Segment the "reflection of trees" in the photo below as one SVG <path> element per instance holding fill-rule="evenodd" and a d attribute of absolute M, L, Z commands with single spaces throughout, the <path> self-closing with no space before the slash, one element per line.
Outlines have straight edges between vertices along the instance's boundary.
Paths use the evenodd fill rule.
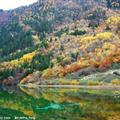
<path fill-rule="evenodd" d="M 25 116 L 27 117 L 25 114 L 19 111 L 7 108 L 0 108 L 0 116 L 5 117 L 9 117 L 11 119 L 9 120 L 14 120 L 16 115 L 18 117 Z"/>
<path fill-rule="evenodd" d="M 64 88 L 41 88 L 31 89 L 26 87 L 22 87 L 19 89 L 25 93 L 35 98 L 40 98 L 44 97 L 46 99 L 50 101 L 59 102 L 57 101 L 60 100 L 62 101 L 59 101 L 60 103 L 63 102 L 74 102 L 72 103 L 83 102 L 85 100 L 93 101 L 96 102 L 97 100 L 102 101 L 106 101 L 110 103 L 112 103 L 116 101 L 116 97 L 115 99 L 113 93 L 115 92 L 111 90 L 111 92 L 109 89 L 108 94 L 106 90 L 105 92 L 105 94 L 103 90 L 89 90 L 88 88 L 88 90 L 76 88 L 70 88 L 72 89 Z"/>
<path fill-rule="evenodd" d="M 100 119 L 102 120 L 106 120 L 108 115 L 112 114 L 115 110 L 119 112 L 120 107 L 119 106 L 115 99 L 113 97 L 111 92 L 110 91 L 109 95 L 101 94 L 100 95 L 101 91 L 97 91 L 100 93 L 98 94 L 92 91 L 87 90 L 73 89 L 65 89 L 61 88 L 57 89 L 53 88 L 40 88 L 32 89 L 24 88 L 22 91 L 24 90 L 25 93 L 30 95 L 34 97 L 35 98 L 39 98 L 39 99 L 43 98 L 48 101 L 49 104 L 44 104 L 46 105 L 44 106 L 37 106 L 41 108 L 51 105 L 50 104 L 51 103 L 55 103 L 63 107 L 65 109 L 61 110 L 57 110 L 50 108 L 52 109 L 46 110 L 38 110 L 34 109 L 34 110 L 37 114 L 39 119 L 41 119 L 43 118 L 47 120 L 49 118 L 58 119 L 56 118 L 64 119 L 68 119 L 72 118 L 74 120 L 84 119 L 87 120 L 96 120 Z M 118 114 L 114 114 L 115 117 Z M 108 112 L 109 109 L 109 114 Z M 100 112 L 97 112 L 98 111 Z"/>
<path fill-rule="evenodd" d="M 10 94 L 15 93 L 21 95 L 19 94 L 24 94 L 20 91 L 19 87 L 15 86 L 1 86 L 1 88 L 0 86 L 1 90 L 8 92 Z"/>
<path fill-rule="evenodd" d="M 20 112 L 26 115 L 36 116 L 38 119 L 39 120 L 43 120 L 43 118 L 46 120 L 53 119 L 57 120 L 57 118 L 63 120 L 67 119 L 68 120 L 72 118 L 72 120 L 78 120 L 82 119 L 89 120 L 99 120 L 96 118 L 99 118 L 101 120 L 106 120 L 108 115 L 109 115 L 113 113 L 115 117 L 119 112 L 119 108 L 120 109 L 119 103 L 117 103 L 115 99 L 113 99 L 111 92 L 108 93 L 111 95 L 106 95 L 101 92 L 102 91 L 90 90 L 77 89 L 51 88 L 42 88 L 30 89 L 23 87 L 21 89 L 20 87 L 21 92 L 19 90 L 19 88 L 13 88 L 14 89 L 14 92 L 10 94 L 6 92 L 0 92 L 0 110 L 3 110 L 4 112 L 3 108 L 7 108 L 11 113 L 13 109 L 14 110 L 17 111 L 13 113 L 14 116 L 18 110 L 18 112 L 19 113 Z M 62 107 L 64 109 L 57 109 L 51 108 L 47 110 L 42 109 L 42 110 L 35 108 L 43 108 L 52 104 L 50 103 L 56 104 Z M 16 89 L 18 89 L 19 92 L 15 92 L 18 90 Z M 6 91 L 8 88 L 4 89 Z M 115 113 L 113 112 L 115 111 L 118 113 Z M 12 88 L 10 88 L 8 89 L 12 89 Z M 21 93 L 21 94 L 22 95 L 18 94 Z M 109 109 L 109 114 L 108 112 Z"/>
<path fill-rule="evenodd" d="M 27 97 L 26 95 L 19 91 L 19 87 L 17 91 L 15 91 L 12 93 L 10 92 L 9 94 L 7 90 L 12 89 L 13 92 L 14 88 L 13 89 L 11 88 L 3 88 L 5 89 L 1 92 L 0 93 L 0 110 L 3 110 L 1 111 L 0 112 L 0 113 L 4 113 L 3 112 L 7 115 L 9 115 L 12 111 L 12 116 L 17 116 L 17 113 L 21 113 L 21 116 L 23 112 L 23 115 L 34 115 L 33 111 L 32 110 L 31 105 L 30 107 L 27 103 L 30 99 L 31 98 L 26 99 Z M 5 109 L 7 110 L 4 110 Z"/>
<path fill-rule="evenodd" d="M 40 89 L 35 88 L 37 89 L 31 89 L 24 87 L 20 87 L 20 90 L 26 94 L 31 96 L 35 98 L 40 98 L 40 97 L 42 94 L 43 90 L 39 88 Z"/>

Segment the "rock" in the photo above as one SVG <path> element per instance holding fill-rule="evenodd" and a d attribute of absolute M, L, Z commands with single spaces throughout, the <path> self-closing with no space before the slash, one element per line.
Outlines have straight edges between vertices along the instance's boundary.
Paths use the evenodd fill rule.
<path fill-rule="evenodd" d="M 75 73 L 79 74 L 78 75 L 78 76 L 82 76 L 82 75 L 86 76 L 93 73 L 97 71 L 97 69 L 93 67 L 88 67 L 86 68 L 81 69 Z"/>
<path fill-rule="evenodd" d="M 113 72 L 114 75 L 120 76 L 120 73 L 117 71 Z"/>

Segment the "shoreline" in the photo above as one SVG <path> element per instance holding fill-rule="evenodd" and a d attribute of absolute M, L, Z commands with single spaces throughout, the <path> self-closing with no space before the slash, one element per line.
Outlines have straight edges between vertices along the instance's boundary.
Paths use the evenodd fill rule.
<path fill-rule="evenodd" d="M 120 85 L 108 85 L 94 86 L 80 85 L 38 85 L 32 84 L 28 85 L 30 84 L 26 85 L 20 85 L 20 84 L 17 86 L 22 87 L 26 87 L 34 89 L 39 87 L 40 88 L 75 88 L 84 89 L 88 89 L 101 90 L 120 90 Z"/>

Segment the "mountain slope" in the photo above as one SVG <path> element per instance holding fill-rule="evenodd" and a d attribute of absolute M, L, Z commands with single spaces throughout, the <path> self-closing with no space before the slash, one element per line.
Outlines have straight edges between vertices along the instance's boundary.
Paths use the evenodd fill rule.
<path fill-rule="evenodd" d="M 107 8 L 108 4 L 104 0 L 45 0 L 39 0 L 39 2 L 33 4 L 27 7 L 21 7 L 11 11 L 8 11 L 8 16 L 12 15 L 11 20 L 6 21 L 0 28 L 0 48 L 1 46 L 0 55 L 0 76 L 1 81 L 7 81 L 9 84 L 9 76 L 13 76 L 16 80 L 23 78 L 28 75 L 28 77 L 22 80 L 23 82 L 29 80 L 40 79 L 46 79 L 63 77 L 73 73 L 78 73 L 87 68 L 89 68 L 87 74 L 86 72 L 82 72 L 83 75 L 91 74 L 90 70 L 94 70 L 94 72 L 107 70 L 113 67 L 120 62 L 120 25 L 120 18 L 119 14 L 120 12 L 118 7 L 114 8 Z"/>
<path fill-rule="evenodd" d="M 97 2 L 94 0 L 84 0 L 86 1 L 80 0 L 51 0 L 40 0 L 36 3 L 34 3 L 34 4 L 27 7 L 21 7 L 14 10 L 8 11 L 1 11 L 0 20 L 1 29 L 0 27 L 0 36 L 3 36 L 0 38 L 1 44 L 1 51 L 0 55 L 3 56 L 5 56 L 20 49 L 24 49 L 25 47 L 29 47 L 34 45 L 34 36 L 36 37 L 38 42 L 42 39 L 48 34 L 52 32 L 55 29 L 63 24 L 67 24 L 79 19 L 84 18 L 89 11 L 94 11 L 98 6 L 101 7 L 106 5 L 101 2 Z M 21 42 L 24 38 L 24 44 Z M 17 41 L 20 46 L 17 46 Z M 13 47 L 8 47 L 10 46 L 7 44 L 9 44 Z M 30 42 L 29 43 L 29 44 L 26 43 Z"/>

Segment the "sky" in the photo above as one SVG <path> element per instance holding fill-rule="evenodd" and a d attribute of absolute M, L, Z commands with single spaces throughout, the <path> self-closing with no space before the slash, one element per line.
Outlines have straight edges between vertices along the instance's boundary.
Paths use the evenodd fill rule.
<path fill-rule="evenodd" d="M 16 8 L 22 6 L 31 4 L 37 1 L 38 0 L 0 0 L 0 9 L 8 10 Z"/>

